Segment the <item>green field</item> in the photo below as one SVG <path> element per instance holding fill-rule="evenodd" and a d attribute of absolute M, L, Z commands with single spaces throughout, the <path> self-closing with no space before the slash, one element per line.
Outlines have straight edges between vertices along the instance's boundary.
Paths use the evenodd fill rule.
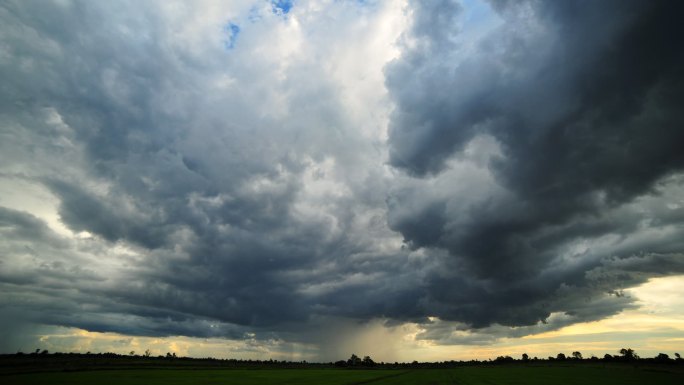
<path fill-rule="evenodd" d="M 170 385 L 200 384 L 255 385 L 287 384 L 312 385 L 371 384 L 377 385 L 404 384 L 434 385 L 447 384 L 571 384 L 584 385 L 599 384 L 603 385 L 656 384 L 684 384 L 684 374 L 660 369 L 637 368 L 625 366 L 613 367 L 574 367 L 548 366 L 528 367 L 498 366 L 496 367 L 466 367 L 450 369 L 378 370 L 300 369 L 268 369 L 246 370 L 229 369 L 217 370 L 177 370 L 173 369 L 111 370 L 68 372 L 34 373 L 0 376 L 0 382 L 6 385 L 23 384 L 31 384 L 78 385 L 82 384 L 115 385 L 159 384 Z"/>

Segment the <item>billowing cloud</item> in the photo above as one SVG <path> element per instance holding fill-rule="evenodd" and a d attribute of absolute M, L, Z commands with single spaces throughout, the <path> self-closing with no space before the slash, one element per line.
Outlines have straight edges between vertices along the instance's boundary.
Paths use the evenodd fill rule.
<path fill-rule="evenodd" d="M 638 305 L 621 291 L 657 276 L 684 273 L 681 225 L 684 215 L 681 142 L 682 58 L 676 39 L 682 7 L 658 2 L 471 2 L 439 1 L 422 3 L 285 1 L 116 3 L 11 1 L 0 6 L 0 76 L 0 153 L 0 233 L 0 311 L 12 331 L 31 323 L 137 336 L 180 336 L 234 339 L 281 346 L 283 341 L 318 347 L 326 359 L 343 352 L 323 346 L 331 340 L 346 347 L 329 327 L 360 336 L 380 335 L 391 339 L 420 327 L 414 338 L 444 344 L 487 343 L 501 337 L 530 335 L 579 322 L 601 319 Z"/>
<path fill-rule="evenodd" d="M 615 258 L 637 259 L 647 275 L 681 272 L 677 225 L 664 218 L 680 217 L 682 156 L 678 143 L 682 143 L 682 53 L 676 48 L 681 8 L 664 2 L 492 2 L 497 13 L 489 28 L 475 36 L 462 34 L 461 7 L 449 0 L 414 7 L 413 25 L 405 38 L 404 53 L 387 67 L 387 86 L 397 105 L 389 127 L 390 162 L 416 179 L 398 188 L 390 196 L 389 227 L 400 232 L 411 247 L 447 250 L 448 254 L 425 280 L 434 315 L 482 327 L 494 323 L 515 326 L 533 324 L 559 311 L 592 319 L 620 311 L 624 306 L 589 306 L 585 303 L 618 286 L 635 284 L 627 276 L 612 280 L 593 272 L 613 270 Z M 673 263 L 654 262 L 661 257 Z"/>
<path fill-rule="evenodd" d="M 34 215 L 7 207 L 2 210 L 7 251 L 3 263 L 6 308 L 20 307 L 26 320 L 100 331 L 114 331 L 136 335 L 179 335 L 239 337 L 253 328 L 269 336 L 270 330 L 287 332 L 286 324 L 305 324 L 314 315 L 370 318 L 376 305 L 402 314 L 400 299 L 384 303 L 391 291 L 408 292 L 413 281 L 396 282 L 387 278 L 402 274 L 407 252 L 396 253 L 400 238 L 385 226 L 384 192 L 387 177 L 372 109 L 347 98 L 343 85 L 376 108 L 388 108 L 383 88 L 364 89 L 366 80 L 382 85 L 382 54 L 369 69 L 350 61 L 351 56 L 397 37 L 401 5 L 334 4 L 342 19 L 332 25 L 314 4 L 298 4 L 297 13 L 289 2 L 273 3 L 280 11 L 270 13 L 270 4 L 205 4 L 195 9 L 186 4 L 115 5 L 68 2 L 45 3 L 16 2 L 5 5 L 3 77 L 11 80 L 1 92 L 6 109 L 2 116 L 4 136 L 3 151 L 11 161 L 2 166 L 6 186 L 39 185 L 55 200 L 54 209 L 72 236 L 60 236 Z M 341 31 L 352 37 L 372 29 L 380 40 L 326 47 L 327 41 Z M 58 279 L 62 292 L 48 293 L 44 285 Z M 35 250 L 27 261 L 23 246 Z M 37 308 L 24 305 L 35 296 Z M 338 68 L 346 63 L 359 73 Z M 385 56 L 395 55 L 388 46 Z M 310 55 L 316 49 L 323 58 Z"/>

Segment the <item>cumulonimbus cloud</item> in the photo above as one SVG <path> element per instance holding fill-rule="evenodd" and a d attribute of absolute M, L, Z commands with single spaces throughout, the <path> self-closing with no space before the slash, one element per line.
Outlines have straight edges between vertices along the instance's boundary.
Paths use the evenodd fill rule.
<path fill-rule="evenodd" d="M 16 207 L 0 210 L 2 311 L 33 322 L 139 335 L 187 335 L 238 338 L 251 331 L 311 342 L 310 326 L 327 318 L 425 323 L 422 338 L 459 343 L 444 336 L 442 320 L 498 336 L 513 326 L 534 325 L 564 313 L 559 325 L 602 318 L 634 305 L 630 299 L 610 294 L 655 276 L 682 273 L 682 133 L 682 54 L 678 44 L 682 6 L 658 1 L 490 2 L 490 27 L 470 34 L 465 22 L 466 7 L 452 0 L 410 4 L 406 12 L 381 4 L 334 3 L 338 18 L 329 18 L 307 2 L 294 3 L 286 12 L 235 2 L 221 14 L 157 3 L 115 5 L 84 2 L 14 2 L 2 5 L 0 116 L 3 184 L 39 186 L 53 201 L 61 222 L 72 234 L 57 234 L 40 218 Z M 371 27 L 396 15 L 407 15 L 411 23 L 400 39 L 397 54 L 387 47 L 388 64 L 372 62 L 375 72 L 365 73 L 349 52 L 374 52 L 373 39 L 360 39 Z M 239 25 L 239 34 L 227 48 L 224 26 Z M 365 78 L 385 81 L 368 90 Z M 381 125 L 390 119 L 386 141 Z"/>

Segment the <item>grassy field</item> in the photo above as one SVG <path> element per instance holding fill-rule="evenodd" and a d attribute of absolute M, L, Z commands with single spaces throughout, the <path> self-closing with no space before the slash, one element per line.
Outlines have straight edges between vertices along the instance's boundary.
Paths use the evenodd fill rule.
<path fill-rule="evenodd" d="M 0 382 L 6 385 L 23 384 L 31 384 L 78 385 L 82 384 L 115 385 L 159 384 L 168 385 L 202 384 L 251 385 L 293 384 L 302 385 L 336 385 L 351 384 L 397 385 L 486 384 L 490 385 L 505 384 L 571 384 L 584 385 L 599 384 L 603 385 L 656 384 L 684 384 L 684 374 L 657 369 L 639 368 L 625 366 L 613 367 L 583 367 L 541 366 L 535 367 L 515 366 L 498 366 L 496 367 L 466 367 L 450 369 L 378 370 L 299 369 L 221 370 L 176 370 L 172 369 L 142 370 L 111 370 L 68 372 L 34 373 L 0 376 Z"/>

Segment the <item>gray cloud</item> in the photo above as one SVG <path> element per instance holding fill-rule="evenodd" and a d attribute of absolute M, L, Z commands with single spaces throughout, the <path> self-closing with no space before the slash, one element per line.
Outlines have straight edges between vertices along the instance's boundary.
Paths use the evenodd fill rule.
<path fill-rule="evenodd" d="M 264 11 L 258 19 L 236 16 L 250 10 L 246 5 L 207 25 L 193 24 L 192 12 L 160 4 L 15 1 L 0 6 L 0 75 L 7 80 L 0 89 L 1 181 L 13 186 L 17 180 L 47 189 L 62 224 L 74 234 L 59 234 L 42 219 L 0 201 L 2 313 L 26 322 L 150 336 L 176 335 L 317 342 L 331 337 L 319 330 L 331 322 L 346 330 L 357 323 L 382 318 L 388 326 L 415 321 L 427 329 L 420 337 L 447 343 L 469 343 L 452 331 L 481 329 L 468 338 L 480 344 L 503 335 L 523 335 L 613 315 L 633 305 L 632 299 L 609 294 L 641 283 L 651 277 L 684 272 L 680 224 L 684 218 L 681 167 L 681 53 L 675 48 L 680 8 L 657 2 L 492 3 L 498 21 L 484 32 L 470 36 L 463 21 L 467 9 L 453 0 L 416 4 L 410 10 L 413 25 L 402 38 L 401 55 L 385 68 L 386 86 L 396 108 L 390 117 L 388 143 L 370 138 L 374 130 L 349 103 L 341 67 L 347 51 L 326 41 L 343 29 L 371 22 L 382 7 L 340 4 L 341 20 L 306 21 L 294 33 L 286 23 L 307 7 L 292 8 L 287 18 Z M 221 33 L 226 22 L 240 24 L 239 43 L 226 50 Z M 384 94 L 366 103 L 385 109 Z M 286 32 L 288 37 L 275 46 L 271 39 Z M 269 45 L 272 55 L 253 48 Z"/>
<path fill-rule="evenodd" d="M 316 64 L 299 57 L 285 77 L 236 46 L 228 53 L 221 42 L 220 24 L 215 39 L 199 46 L 186 47 L 164 31 L 173 27 L 154 4 L 114 12 L 106 4 L 12 2 L 3 7 L 8 51 L 3 60 L 3 76 L 15 80 L 2 89 L 2 100 L 20 107 L 3 113 L 3 131 L 15 141 L 7 147 L 16 166 L 3 169 L 5 175 L 45 186 L 56 199 L 59 218 L 67 228 L 86 237 L 36 251 L 35 263 L 18 272 L 21 251 L 12 250 L 4 262 L 10 269 L 2 276 L 8 290 L 17 295 L 7 296 L 4 307 L 25 307 L 28 299 L 47 306 L 25 311 L 29 321 L 138 335 L 240 336 L 250 328 L 265 334 L 285 323 L 303 323 L 316 313 L 367 318 L 378 314 L 370 310 L 394 289 L 410 290 L 386 279 L 401 270 L 406 254 L 381 249 L 373 243 L 397 238 L 384 224 L 384 199 L 381 154 L 356 131 L 350 130 L 334 83 L 311 81 L 310 77 L 326 78 Z M 42 245 L 50 229 L 36 217 L 9 210 L 13 241 Z M 269 25 L 243 27 L 241 44 L 259 38 L 257 31 L 249 36 L 249 28 L 268 29 Z M 275 91 L 293 93 L 285 102 L 287 107 L 278 112 L 278 95 Z M 403 313 L 399 299 L 384 305 L 388 312 Z M 45 291 L 48 278 L 61 288 L 52 296 Z M 81 271 L 69 253 L 86 255 Z M 370 290 L 369 303 L 357 301 L 364 290 Z M 10 147 L 34 149 L 34 154 L 15 152 Z M 66 147 L 56 149 L 53 143 L 62 140 Z M 228 77 L 228 90 L 218 86 Z M 284 22 L 273 15 L 269 23 Z M 376 165 L 364 167 L 369 160 L 377 160 Z M 89 282 L 91 273 L 97 276 L 96 283 Z"/>
<path fill-rule="evenodd" d="M 679 179 L 666 181 L 668 177 L 681 172 L 684 160 L 676 144 L 682 142 L 682 53 L 676 48 L 681 8 L 665 2 L 493 2 L 502 22 L 469 47 L 455 36 L 445 40 L 445 32 L 427 16 L 449 1 L 416 7 L 412 38 L 418 40 L 386 69 L 388 87 L 398 106 L 391 119 L 389 144 L 391 164 L 426 182 L 395 189 L 389 214 L 391 228 L 401 232 L 409 246 L 448 249 L 449 255 L 427 280 L 429 299 L 434 303 L 435 315 L 481 327 L 494 323 L 514 326 L 531 325 L 559 310 L 595 319 L 621 310 L 621 305 L 603 313 L 600 308 L 581 308 L 580 300 L 562 290 L 565 286 L 579 290 L 582 298 L 597 297 L 611 285 L 597 285 L 584 275 L 600 266 L 603 257 L 629 258 L 637 253 L 679 251 L 678 235 L 670 234 L 656 243 L 638 234 L 647 230 L 668 232 L 656 213 L 640 206 L 638 197 L 660 196 L 663 184 L 680 186 Z M 486 137 L 498 146 L 480 172 L 482 183 L 463 170 L 463 158 Z M 658 266 L 643 275 L 681 272 L 681 266 Z M 475 196 L 451 185 L 468 185 L 481 196 Z M 573 251 L 580 243 L 591 244 L 588 250 Z M 613 247 L 600 246 L 614 236 Z M 441 193 L 429 190 L 435 188 L 451 188 Z M 470 53 L 454 61 L 459 51 Z M 671 202 L 682 199 L 678 191 Z M 451 27 L 457 37 L 458 24 Z M 642 238 L 631 243 L 629 237 Z"/>

